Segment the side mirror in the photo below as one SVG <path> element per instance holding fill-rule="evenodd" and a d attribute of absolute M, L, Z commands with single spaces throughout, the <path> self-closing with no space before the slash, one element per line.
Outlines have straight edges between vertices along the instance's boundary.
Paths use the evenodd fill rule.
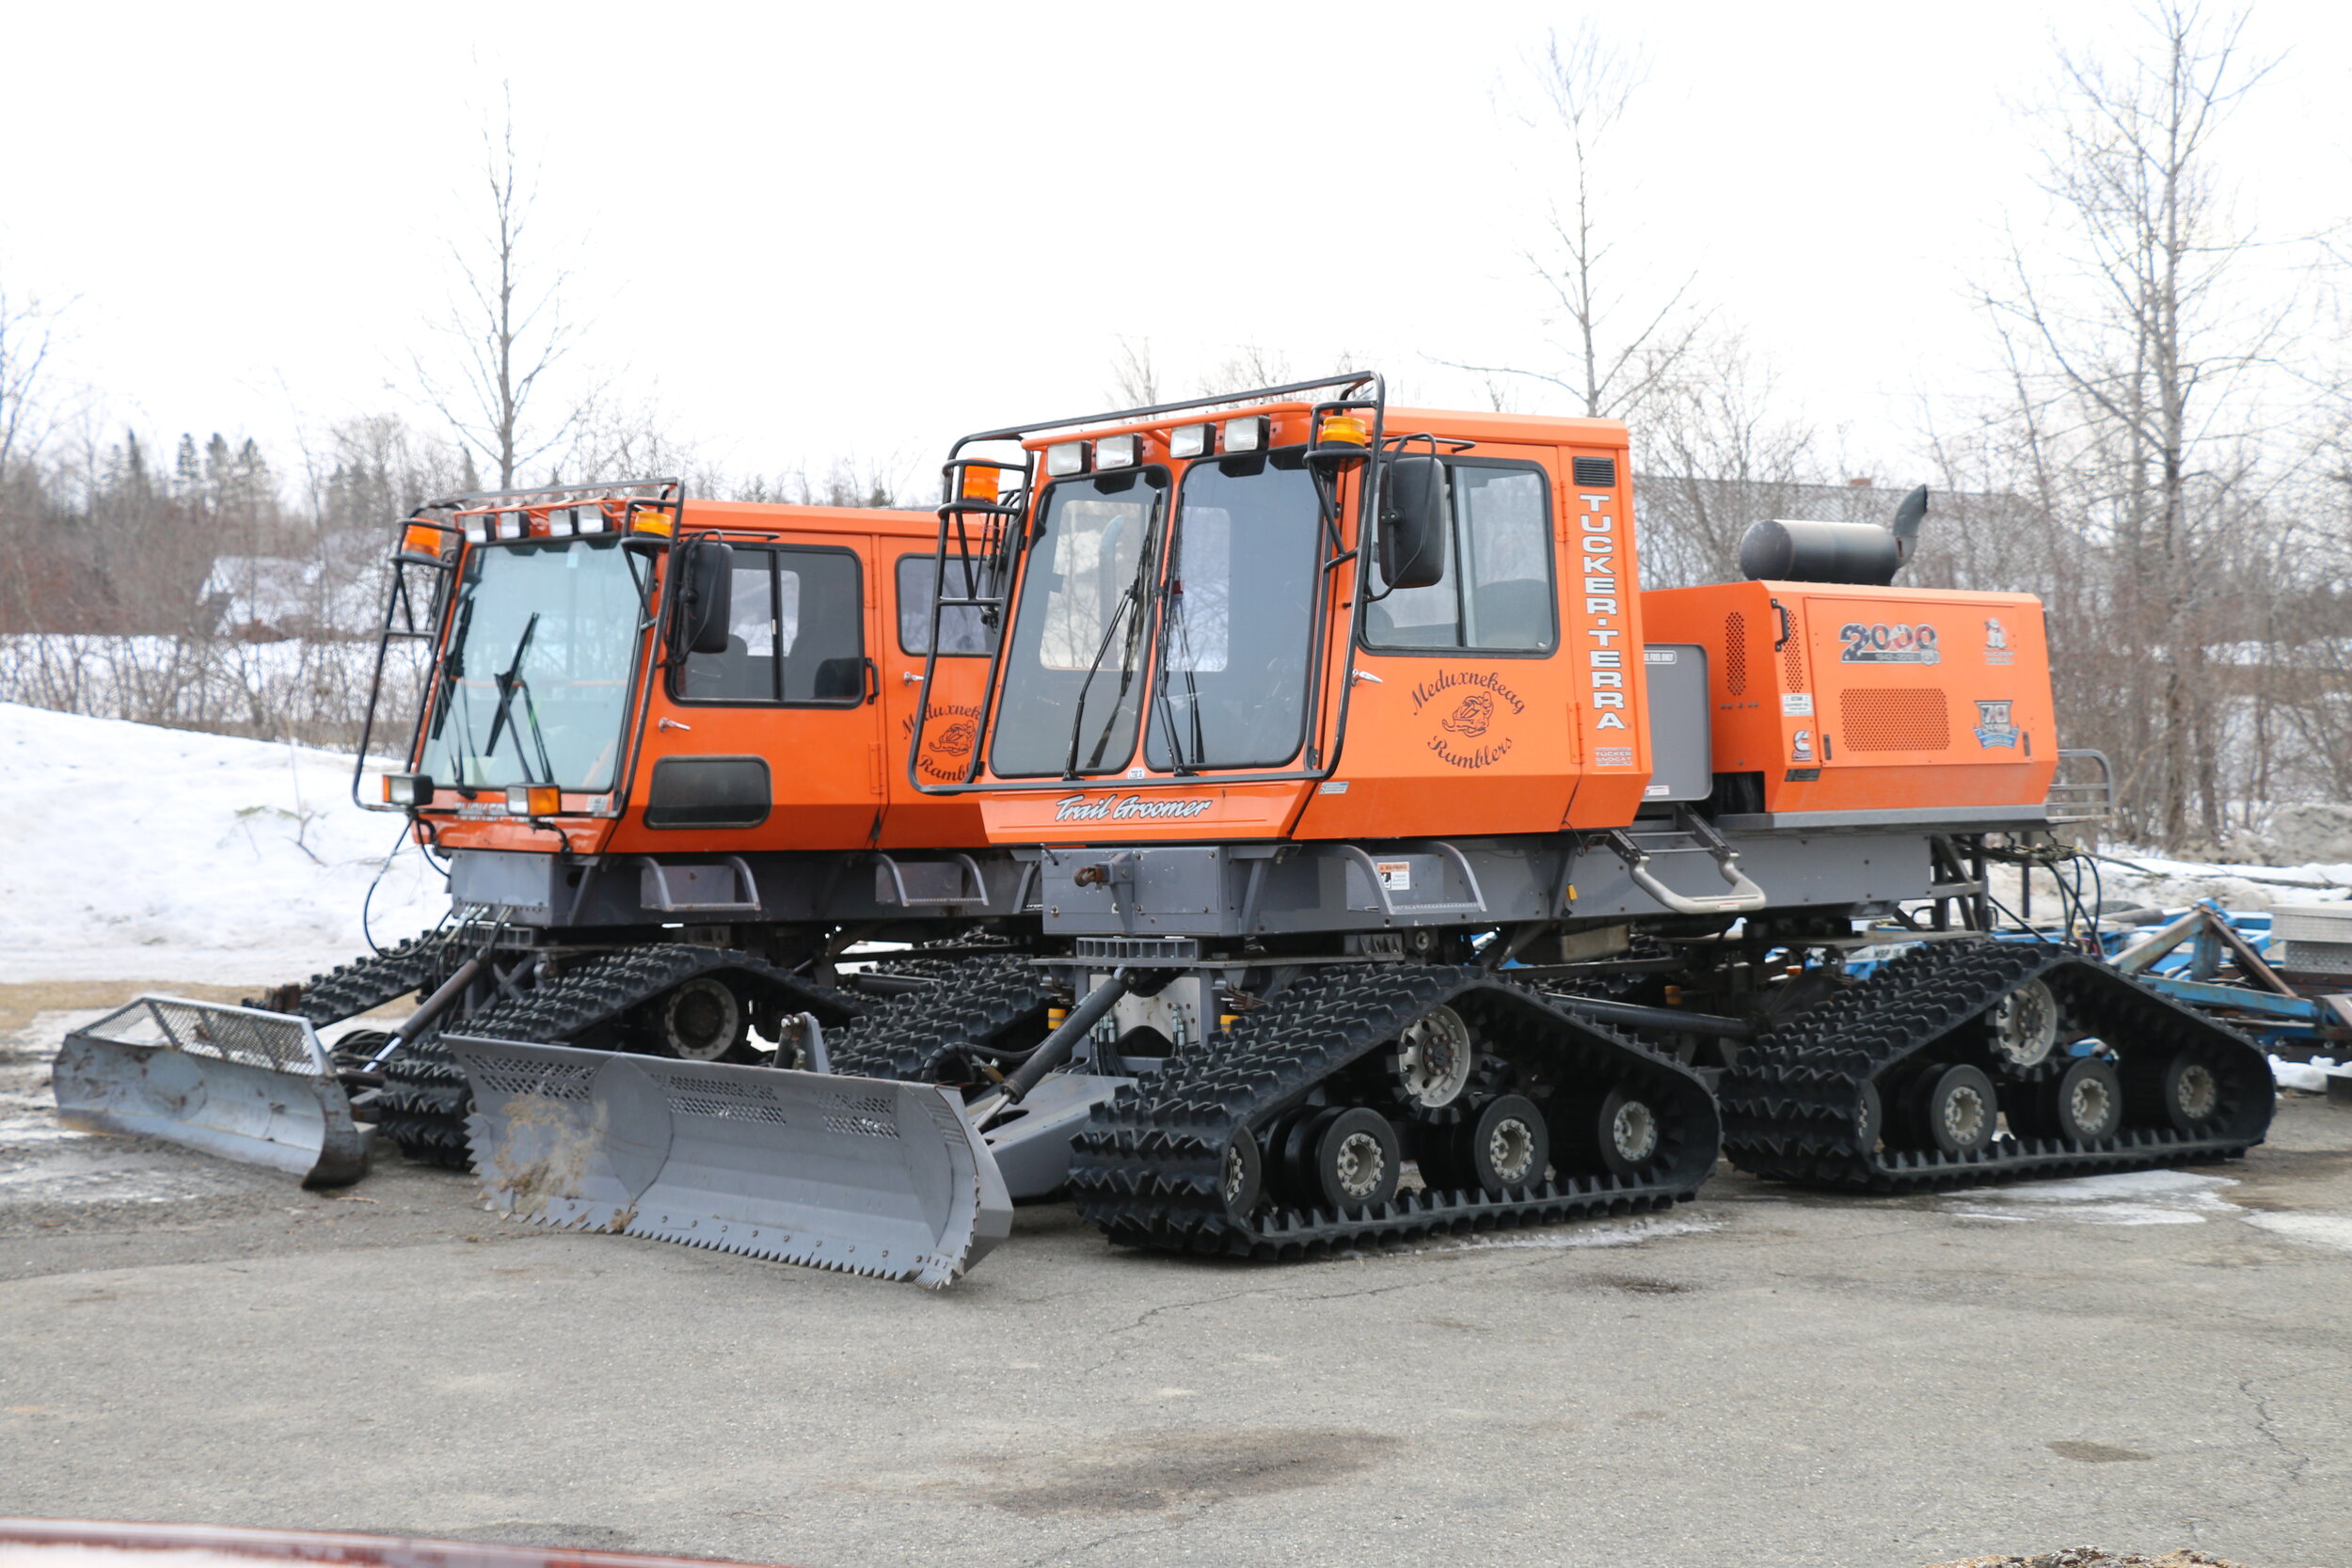
<path fill-rule="evenodd" d="M 1438 458 L 1424 455 L 1397 457 L 1386 465 L 1378 520 L 1378 563 L 1383 579 L 1391 589 L 1424 588 L 1442 580 L 1446 569 L 1448 525 L 1444 467 Z"/>
<path fill-rule="evenodd" d="M 708 655 L 727 652 L 729 638 L 733 562 L 732 546 L 717 539 L 696 538 L 674 556 L 673 569 L 677 593 L 676 635 L 688 653 Z"/>

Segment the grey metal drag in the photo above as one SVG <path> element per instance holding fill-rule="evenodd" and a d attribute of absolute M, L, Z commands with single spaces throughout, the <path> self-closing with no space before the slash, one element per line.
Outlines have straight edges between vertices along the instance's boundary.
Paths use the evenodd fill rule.
<path fill-rule="evenodd" d="M 444 1036 L 473 1088 L 469 1146 L 485 1196 L 504 1212 L 550 1226 L 608 1230 L 941 1287 L 951 1282 L 1009 1233 L 1011 1204 L 994 1162 L 952 1089 L 928 1085 L 597 1052 L 545 1044 Z"/>
<path fill-rule="evenodd" d="M 54 1089 L 60 1115 L 71 1121 L 176 1142 L 224 1157 L 290 1171 L 314 1188 L 348 1184 L 367 1174 L 368 1140 L 353 1119 L 349 1101 L 312 1026 L 302 1017 L 161 996 L 144 996 L 67 1037 L 55 1062 Z"/>

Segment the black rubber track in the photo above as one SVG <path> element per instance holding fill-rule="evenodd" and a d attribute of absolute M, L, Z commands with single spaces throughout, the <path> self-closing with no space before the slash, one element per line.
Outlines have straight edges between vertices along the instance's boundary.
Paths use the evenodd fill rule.
<path fill-rule="evenodd" d="M 1801 1184 L 1883 1192 L 1926 1190 L 2016 1178 L 2058 1178 L 2235 1157 L 2264 1139 L 2276 1102 L 2271 1075 L 2264 1054 L 2243 1037 L 2082 954 L 2038 944 L 1965 941 L 1922 944 L 1887 962 L 1871 978 L 1797 1016 L 1743 1053 L 1720 1085 L 1726 1155 L 1742 1171 Z M 2051 1138 L 2004 1138 L 1965 1156 L 1865 1141 L 1865 1085 L 1880 1086 L 1883 1106 L 1893 1108 L 1887 1085 L 1918 1060 L 1977 1060 L 1967 1026 L 2008 993 L 2036 977 L 2046 981 L 2074 1025 L 2115 1049 L 2132 1106 L 2134 1082 L 2158 1071 L 2182 1048 L 2198 1047 L 2219 1082 L 2221 1101 L 2206 1134 L 2185 1134 L 2130 1109 L 2114 1137 L 2088 1144 Z"/>
<path fill-rule="evenodd" d="M 310 978 L 298 987 L 290 1006 L 268 1010 L 291 1011 L 308 1020 L 315 1027 L 325 1027 L 438 984 L 450 967 L 446 956 L 452 944 L 467 935 L 461 930 L 429 932 L 403 942 L 383 953 L 358 958 Z M 270 999 L 247 1000 L 246 1006 L 266 1007 Z"/>
<path fill-rule="evenodd" d="M 430 1036 L 411 1043 L 384 1066 L 385 1084 L 376 1100 L 378 1131 L 392 1139 L 408 1159 L 458 1170 L 470 1169 L 471 1161 L 465 1125 L 471 1104 L 468 1082 L 449 1051 Z"/>
<path fill-rule="evenodd" d="M 1057 998 L 1055 989 L 1025 957 L 1009 954 L 928 961 L 946 969 L 935 986 L 870 1004 L 853 1026 L 827 1046 L 835 1073 L 914 1082 L 944 1082 L 943 1074 L 962 1075 L 966 1048 L 995 1045 L 1020 1031 L 1042 1037 L 1046 1011 Z"/>
<path fill-rule="evenodd" d="M 1712 1101 L 1697 1074 L 1613 1029 L 1571 1016 L 1527 990 L 1472 970 L 1431 965 L 1338 969 L 1306 976 L 1206 1045 L 1170 1059 L 1166 1069 L 1095 1114 L 1074 1143 L 1070 1187 L 1081 1212 L 1117 1243 L 1169 1250 L 1269 1259 L 1304 1257 L 1345 1246 L 1664 1208 L 1692 1196 L 1714 1166 L 1721 1132 Z M 1333 1076 L 1396 1037 L 1414 1018 L 1439 1005 L 1451 1006 L 1485 1039 L 1522 1065 L 1535 1062 L 1552 1084 L 1580 1090 L 1634 1089 L 1656 1110 L 1660 1154 L 1640 1176 L 1566 1173 L 1506 1196 L 1462 1191 L 1415 1193 L 1370 1209 L 1288 1208 L 1268 1199 L 1245 1217 L 1229 1212 L 1220 1190 L 1224 1149 L 1237 1129 L 1258 1137 Z"/>
<path fill-rule="evenodd" d="M 842 1025 L 857 1015 L 858 1002 L 839 991 L 807 981 L 741 952 L 668 942 L 595 956 L 518 999 L 504 996 L 478 1012 L 447 1022 L 456 1032 L 557 1044 L 572 1043 L 582 1033 L 617 1019 L 632 1007 L 700 974 L 735 976 L 746 991 L 791 1011 L 809 1011 L 826 1027 Z M 379 1130 L 413 1159 L 462 1170 L 471 1165 L 466 1125 L 472 1105 L 467 1078 L 446 1048 L 430 1034 L 385 1064 L 386 1085 L 377 1098 Z"/>

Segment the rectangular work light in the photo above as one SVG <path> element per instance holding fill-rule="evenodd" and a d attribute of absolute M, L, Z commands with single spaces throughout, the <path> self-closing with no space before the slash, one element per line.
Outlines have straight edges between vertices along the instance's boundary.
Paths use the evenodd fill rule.
<path fill-rule="evenodd" d="M 1138 464 L 1140 453 L 1140 436 L 1134 435 L 1100 437 L 1095 443 L 1095 467 L 1099 470 L 1131 467 Z"/>
<path fill-rule="evenodd" d="M 1089 466 L 1089 444 L 1083 440 L 1048 445 L 1045 453 L 1045 468 L 1050 477 L 1068 477 L 1085 473 Z"/>
<path fill-rule="evenodd" d="M 1223 448 L 1228 452 L 1251 452 L 1264 450 L 1267 440 L 1267 419 L 1263 416 L 1248 416 L 1225 420 L 1223 427 Z"/>
<path fill-rule="evenodd" d="M 429 805 L 434 799 L 435 785 L 430 776 L 420 774 L 388 774 L 383 777 L 383 800 L 389 804 L 410 807 Z"/>
<path fill-rule="evenodd" d="M 509 511 L 497 514 L 496 531 L 500 540 L 514 540 L 523 538 L 528 531 L 528 515 L 521 511 Z"/>
<path fill-rule="evenodd" d="M 558 814 L 561 809 L 560 789 L 553 785 L 513 785 L 506 790 L 506 808 L 510 816 L 546 816 Z"/>
<path fill-rule="evenodd" d="M 1169 448 L 1171 455 L 1178 459 L 1192 459 L 1207 456 L 1212 449 L 1214 425 L 1203 423 L 1178 427 L 1170 432 Z"/>

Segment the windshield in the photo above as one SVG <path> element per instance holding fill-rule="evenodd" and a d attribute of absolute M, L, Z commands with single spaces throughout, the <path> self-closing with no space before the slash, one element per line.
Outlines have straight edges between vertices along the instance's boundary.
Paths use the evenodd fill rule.
<path fill-rule="evenodd" d="M 1183 483 L 1162 616 L 1159 673 L 1147 735 L 1147 760 L 1159 770 L 1279 765 L 1295 754 L 1303 736 L 1317 554 L 1318 507 L 1314 486 L 1298 451 L 1193 465 Z"/>
<path fill-rule="evenodd" d="M 449 649 L 436 690 L 422 767 L 431 777 L 465 788 L 494 789 L 518 784 L 553 784 L 570 790 L 601 791 L 612 785 L 642 610 L 636 567 L 616 537 L 479 546 L 469 551 L 457 592 Z"/>
<path fill-rule="evenodd" d="M 1029 776 L 1117 770 L 1132 756 L 1141 699 L 1142 646 L 1154 586 L 1158 516 L 1166 478 L 1155 470 L 1057 483 L 1047 493 L 1024 575 L 992 751 L 992 765 L 1001 776 Z"/>

